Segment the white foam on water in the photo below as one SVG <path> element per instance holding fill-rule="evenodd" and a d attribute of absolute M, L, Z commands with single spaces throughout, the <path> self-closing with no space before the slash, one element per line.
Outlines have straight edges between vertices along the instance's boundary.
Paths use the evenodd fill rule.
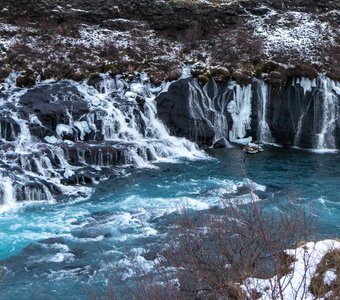
<path fill-rule="evenodd" d="M 50 280 L 59 281 L 67 279 L 73 280 L 77 280 L 81 275 L 89 275 L 91 272 L 91 266 L 86 266 L 84 267 L 80 267 L 72 269 L 66 270 L 61 270 L 53 271 L 55 270 L 50 270 L 48 275 L 47 276 L 48 279 Z"/>
<path fill-rule="evenodd" d="M 302 150 L 306 150 L 314 153 L 323 154 L 335 153 L 339 153 L 340 151 L 339 149 L 304 149 Z M 303 148 L 299 148 L 301 149 Z"/>
<path fill-rule="evenodd" d="M 137 212 L 139 216 L 146 220 L 152 217 L 160 217 L 164 215 L 179 211 L 184 208 L 199 210 L 202 210 L 210 208 L 210 203 L 203 199 L 196 199 L 191 197 L 187 197 L 159 198 L 146 198 L 135 195 L 129 197 L 125 200 L 120 203 L 120 208 L 129 211 L 136 213 Z"/>
<path fill-rule="evenodd" d="M 5 203 L 6 207 L 13 206 L 13 201 L 19 193 L 24 194 L 21 200 L 30 201 L 41 201 L 46 200 L 53 203 L 54 196 L 50 189 L 50 184 L 61 190 L 64 196 L 75 202 L 89 199 L 94 189 L 84 186 L 63 185 L 64 180 L 76 175 L 80 169 L 87 165 L 100 172 L 102 167 L 115 167 L 112 163 L 124 166 L 133 166 L 139 168 L 158 168 L 153 163 L 162 162 L 178 163 L 183 159 L 205 159 L 209 157 L 193 143 L 183 138 L 170 136 L 164 124 L 158 119 L 155 99 L 156 95 L 166 89 L 166 84 L 157 89 L 151 85 L 146 74 L 136 74 L 136 80 L 129 83 L 119 75 L 114 78 L 106 74 L 101 74 L 101 80 L 95 88 L 83 82 L 75 82 L 67 79 L 63 83 L 78 90 L 82 99 L 87 102 L 90 112 L 76 118 L 69 110 L 65 111 L 66 121 L 56 125 L 55 134 L 46 136 L 42 142 L 30 135 L 30 123 L 36 125 L 43 126 L 37 115 L 30 113 L 28 122 L 15 112 L 11 112 L 11 117 L 20 128 L 19 133 L 11 138 L 16 141 L 6 141 L 14 147 L 13 155 L 19 155 L 20 167 L 23 172 L 12 181 L 21 187 L 13 187 L 14 192 L 10 198 L 9 186 L 6 181 Z M 71 165 L 64 149 L 65 143 L 72 147 L 75 143 L 69 140 L 63 140 L 68 134 L 82 142 L 91 132 L 95 134 L 99 132 L 104 136 L 104 142 L 95 144 L 99 147 L 107 142 L 113 142 L 122 151 L 117 154 L 108 150 L 104 155 L 101 149 L 96 153 L 92 154 L 91 146 L 86 150 L 77 149 L 81 166 L 75 164 Z M 15 87 L 15 80 L 20 74 L 13 74 L 6 80 L 6 103 L 1 104 L 13 103 L 18 106 L 21 98 L 28 90 Z M 43 81 L 37 85 L 44 86 L 53 85 L 55 82 Z M 53 101 L 60 103 L 60 95 L 54 95 Z M 37 154 L 42 150 L 47 150 L 49 154 Z M 90 153 L 85 162 L 85 153 L 88 149 Z M 13 160 L 8 159 L 6 163 L 13 165 Z M 5 158 L 9 151 L 4 149 Z M 13 126 L 11 132 L 16 133 Z M 65 100 L 71 95 L 67 94 Z"/>
<path fill-rule="evenodd" d="M 74 255 L 74 254 L 68 252 L 69 249 L 60 249 L 65 251 L 63 251 L 52 255 L 39 256 L 38 258 L 31 258 L 32 261 L 38 263 L 42 264 L 47 263 L 59 263 L 63 262 L 70 263 L 74 261 L 75 260 Z"/>
<path fill-rule="evenodd" d="M 136 254 L 133 258 L 125 258 L 120 260 L 116 263 L 114 264 L 113 268 L 118 268 L 123 271 L 121 276 L 123 280 L 125 280 L 132 277 L 136 275 L 136 271 L 141 269 L 146 273 L 150 272 L 155 269 L 155 267 L 160 263 L 159 259 L 152 260 L 148 260 L 146 259 L 141 255 Z"/>
<path fill-rule="evenodd" d="M 246 178 L 239 184 L 243 186 L 247 186 L 249 187 L 253 190 L 264 191 L 266 191 L 266 186 L 259 184 L 255 182 L 248 178 Z"/>

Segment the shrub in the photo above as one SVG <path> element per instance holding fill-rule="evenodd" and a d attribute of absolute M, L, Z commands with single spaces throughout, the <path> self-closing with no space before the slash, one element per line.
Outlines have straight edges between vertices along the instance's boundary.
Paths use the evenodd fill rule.
<path fill-rule="evenodd" d="M 222 208 L 212 208 L 203 212 L 193 212 L 186 208 L 182 210 L 176 225 L 159 257 L 157 266 L 152 272 L 146 271 L 137 263 L 135 267 L 136 275 L 132 285 L 121 282 L 124 291 L 117 292 L 114 284 L 108 286 L 109 295 L 107 299 L 124 299 L 121 295 L 126 295 L 127 299 L 231 299 L 242 300 L 251 295 L 251 299 L 257 299 L 261 296 L 259 292 L 251 286 L 247 286 L 246 279 L 250 277 L 261 278 L 277 278 L 272 285 L 274 299 L 282 299 L 283 291 L 289 283 L 282 284 L 280 278 L 292 272 L 292 264 L 295 258 L 286 254 L 283 250 L 289 248 L 296 247 L 300 240 L 307 240 L 310 236 L 309 228 L 313 225 L 313 221 L 307 221 L 304 211 L 295 209 L 292 204 L 286 204 L 284 213 L 275 214 L 266 212 L 264 208 L 255 201 L 248 204 L 233 204 L 231 199 L 224 199 Z M 254 192 L 251 192 L 253 199 L 258 199 Z M 114 270 L 114 274 L 119 274 L 119 270 Z"/>

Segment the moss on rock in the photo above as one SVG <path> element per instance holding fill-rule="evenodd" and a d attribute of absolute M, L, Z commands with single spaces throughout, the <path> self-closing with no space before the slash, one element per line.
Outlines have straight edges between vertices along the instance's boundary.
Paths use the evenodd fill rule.
<path fill-rule="evenodd" d="M 241 85 L 247 85 L 251 83 L 252 82 L 252 78 L 251 75 L 249 71 L 233 71 L 231 74 L 231 78 L 237 83 Z"/>
<path fill-rule="evenodd" d="M 35 85 L 37 78 L 37 76 L 33 70 L 28 69 L 20 75 L 16 80 L 16 84 L 18 87 L 27 88 L 33 87 Z"/>
<path fill-rule="evenodd" d="M 150 77 L 151 84 L 152 83 L 156 85 L 158 85 L 160 84 L 165 80 L 166 74 L 163 70 L 162 70 L 153 69 L 148 72 L 147 72 Z"/>
<path fill-rule="evenodd" d="M 5 78 L 6 78 L 10 75 L 11 71 L 11 69 L 9 68 L 1 68 L 0 71 L 0 83 L 4 82 Z"/>
<path fill-rule="evenodd" d="M 199 75 L 198 78 L 199 83 L 204 86 L 205 85 L 209 82 L 210 78 L 207 74 L 201 74 L 203 75 Z"/>
<path fill-rule="evenodd" d="M 206 66 L 200 63 L 195 63 L 197 64 L 194 64 L 191 70 L 191 75 L 194 77 L 198 77 L 204 75 L 207 71 L 207 70 Z"/>
<path fill-rule="evenodd" d="M 177 67 L 174 67 L 169 70 L 167 75 L 165 79 L 167 81 L 171 81 L 169 82 L 177 80 L 181 77 L 182 72 L 181 68 Z"/>
<path fill-rule="evenodd" d="M 283 84 L 284 86 L 285 81 L 285 77 L 283 77 L 281 73 L 277 71 L 273 71 L 269 73 L 266 79 L 266 81 L 272 85 L 275 89 L 279 89 Z"/>
<path fill-rule="evenodd" d="M 110 73 L 112 75 L 116 75 L 117 71 L 117 65 L 114 63 L 105 63 L 102 65 L 101 72 L 106 73 Z"/>
<path fill-rule="evenodd" d="M 317 71 L 313 66 L 305 64 L 301 64 L 296 66 L 285 69 L 286 70 L 282 72 L 284 77 L 288 78 L 307 77 L 312 80 L 313 79 L 314 79 L 318 76 L 318 72 Z"/>
<path fill-rule="evenodd" d="M 218 82 L 226 82 L 228 81 L 230 77 L 230 73 L 228 69 L 223 67 L 212 67 L 209 69 L 211 78 Z"/>

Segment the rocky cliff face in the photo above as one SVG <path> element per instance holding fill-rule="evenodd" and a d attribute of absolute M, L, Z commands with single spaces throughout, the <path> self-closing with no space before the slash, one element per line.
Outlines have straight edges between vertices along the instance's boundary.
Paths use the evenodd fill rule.
<path fill-rule="evenodd" d="M 241 86 L 232 81 L 225 83 L 216 83 L 213 78 L 203 88 L 196 79 L 184 79 L 172 84 L 167 92 L 159 95 L 157 99 L 159 116 L 170 129 L 171 134 L 185 137 L 202 145 L 212 146 L 215 142 L 219 147 L 221 138 L 236 143 L 247 143 L 249 137 L 260 142 L 317 149 L 340 149 L 340 85 L 325 76 L 320 76 L 313 80 L 306 78 L 296 78 L 291 80 L 279 90 L 275 89 L 269 84 L 256 79 L 248 85 Z"/>

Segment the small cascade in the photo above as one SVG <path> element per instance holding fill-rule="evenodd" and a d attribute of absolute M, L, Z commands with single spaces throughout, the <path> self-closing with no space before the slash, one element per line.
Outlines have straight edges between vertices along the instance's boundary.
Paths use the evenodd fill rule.
<path fill-rule="evenodd" d="M 93 189 L 90 185 L 124 171 L 118 166 L 131 165 L 138 167 L 151 167 L 150 162 L 169 161 L 180 158 L 205 158 L 205 154 L 199 150 L 196 145 L 183 138 L 171 136 L 165 126 L 156 116 L 157 112 L 154 98 L 161 91 L 150 85 L 148 78 L 145 74 L 136 75 L 136 79 L 130 83 L 120 76 L 113 78 L 104 74 L 81 83 L 68 80 L 56 82 L 42 82 L 30 90 L 15 87 L 15 73 L 7 79 L 6 88 L 0 96 L 0 105 L 2 109 L 0 115 L 0 175 L 2 179 L 0 189 L 0 201 L 4 207 L 11 207 L 20 201 L 44 201 L 55 202 L 61 195 L 63 199 L 83 199 L 88 197 Z"/>
<path fill-rule="evenodd" d="M 300 86 L 303 90 L 303 94 L 299 93 L 297 93 L 297 94 L 299 98 L 295 100 L 300 104 L 300 113 L 295 132 L 294 143 L 295 147 L 300 145 L 302 131 L 302 127 L 307 114 L 310 111 L 313 99 L 313 97 L 309 97 L 306 101 L 306 97 L 309 95 L 306 93 L 312 93 L 313 89 L 317 87 L 316 83 L 316 79 L 312 80 L 311 80 L 306 77 L 301 77 L 303 78 L 297 78 L 294 83 L 294 86 Z"/>
<path fill-rule="evenodd" d="M 258 122 L 257 127 L 257 140 L 261 143 L 272 143 L 273 141 L 271 131 L 269 127 L 269 125 L 267 121 L 267 106 L 270 99 L 269 96 L 269 88 L 267 84 L 261 80 L 255 79 L 254 81 L 255 91 L 257 98 L 258 102 L 257 113 Z"/>
<path fill-rule="evenodd" d="M 340 116 L 339 107 L 339 98 L 340 94 L 336 94 L 339 90 L 334 82 L 328 78 L 322 75 L 318 78 L 319 82 L 319 86 L 321 90 L 318 99 L 315 103 L 315 121 L 319 127 L 317 131 L 317 137 L 315 143 L 315 149 L 336 149 L 335 138 L 335 134 L 336 124 L 338 121 Z"/>
<path fill-rule="evenodd" d="M 20 133 L 20 126 L 11 118 L 0 118 L 0 139 L 1 139 L 5 141 L 15 141 L 17 137 Z"/>
<path fill-rule="evenodd" d="M 15 193 L 14 192 L 13 184 L 12 180 L 8 177 L 1 177 L 1 181 L 2 187 L 1 191 L 2 193 L 2 202 L 3 208 L 1 209 L 0 207 L 0 212 L 3 211 L 5 211 L 15 207 L 16 205 Z"/>
<path fill-rule="evenodd" d="M 299 98 L 294 100 L 300 103 L 299 108 L 297 124 L 295 128 L 294 146 L 301 146 L 302 142 L 302 138 L 308 136 L 310 140 L 310 148 L 321 150 L 328 149 L 337 149 L 335 134 L 336 134 L 336 127 L 340 116 L 339 109 L 339 104 L 340 90 L 337 83 L 323 75 L 320 75 L 319 77 L 313 80 L 304 77 L 296 80 L 295 84 L 302 88 L 303 93 L 296 93 Z"/>
<path fill-rule="evenodd" d="M 250 125 L 251 121 L 251 101 L 252 97 L 251 84 L 244 87 L 234 83 L 231 83 L 231 87 L 233 91 L 233 99 L 229 103 L 227 107 L 228 111 L 231 115 L 233 122 L 232 128 L 229 132 L 229 140 L 236 143 L 243 144 L 247 144 L 252 141 L 252 137 L 246 137 L 247 131 L 251 129 Z"/>
<path fill-rule="evenodd" d="M 198 139 L 197 137 L 204 134 L 207 129 L 203 127 L 206 126 L 215 133 L 212 139 L 212 144 L 222 138 L 227 139 L 228 135 L 228 124 L 225 112 L 227 100 L 225 94 L 220 96 L 216 82 L 213 79 L 210 86 L 206 85 L 202 88 L 196 79 L 188 82 L 189 86 L 189 112 L 190 116 L 194 122 L 195 133 L 194 140 Z M 204 125 L 201 124 L 203 119 Z"/>
<path fill-rule="evenodd" d="M 225 139 L 227 138 L 228 126 L 226 115 L 226 93 L 225 93 L 220 96 L 216 82 L 213 79 L 213 97 L 212 95 L 210 106 L 213 112 L 213 118 L 212 122 L 214 127 L 215 135 L 213 142 L 215 142 L 221 139 Z M 203 89 L 208 99 L 208 93 L 207 84 Z"/>
<path fill-rule="evenodd" d="M 173 134 L 185 137 L 203 146 L 225 147 L 228 141 L 241 144 L 248 144 L 254 136 L 260 143 L 289 145 L 305 148 L 328 149 L 336 149 L 340 148 L 339 96 L 339 84 L 321 74 L 318 78 L 311 80 L 305 77 L 301 78 L 291 79 L 280 90 L 272 89 L 270 83 L 254 78 L 252 84 L 242 86 L 232 81 L 226 82 L 216 82 L 212 79 L 202 87 L 196 79 L 190 78 L 180 80 L 172 84 L 167 92 L 157 97 L 158 107 L 158 114 Z"/>

